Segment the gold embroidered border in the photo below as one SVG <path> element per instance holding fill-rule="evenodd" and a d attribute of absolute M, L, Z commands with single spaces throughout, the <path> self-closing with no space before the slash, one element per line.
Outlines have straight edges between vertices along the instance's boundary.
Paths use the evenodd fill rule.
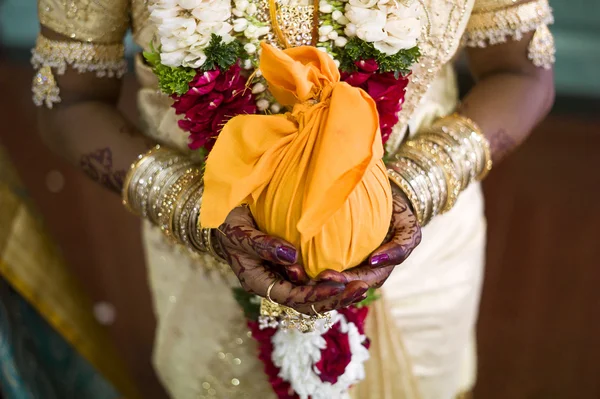
<path fill-rule="evenodd" d="M 537 30 L 540 26 L 552 24 L 554 21 L 552 9 L 547 0 L 536 0 L 530 2 L 500 9 L 491 11 L 480 12 L 472 14 L 465 33 L 465 42 L 468 47 L 484 47 L 489 44 L 492 45 L 505 42 L 511 37 L 515 40 L 520 40 L 524 33 L 531 32 Z"/>

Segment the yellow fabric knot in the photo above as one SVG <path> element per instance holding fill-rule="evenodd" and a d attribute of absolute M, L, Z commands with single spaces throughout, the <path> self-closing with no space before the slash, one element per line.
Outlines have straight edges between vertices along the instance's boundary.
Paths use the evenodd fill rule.
<path fill-rule="evenodd" d="M 230 120 L 225 126 L 207 160 L 204 178 L 205 186 L 200 223 L 206 227 L 218 227 L 234 207 L 247 203 L 260 229 L 269 234 L 284 238 L 300 249 L 302 264 L 312 278 L 327 269 L 340 271 L 359 265 L 384 239 L 389 227 L 392 209 L 392 194 L 383 160 L 383 150 L 375 101 L 362 90 L 341 82 L 338 69 L 328 55 L 310 46 L 296 47 L 282 51 L 263 43 L 260 67 L 272 93 L 279 103 L 293 110 L 285 115 L 241 115 Z"/>

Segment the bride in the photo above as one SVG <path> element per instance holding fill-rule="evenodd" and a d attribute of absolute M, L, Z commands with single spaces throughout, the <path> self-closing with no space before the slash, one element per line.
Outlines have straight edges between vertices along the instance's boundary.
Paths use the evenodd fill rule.
<path fill-rule="evenodd" d="M 38 0 L 41 31 L 32 61 L 38 72 L 34 81 L 34 101 L 40 106 L 41 134 L 48 145 L 106 188 L 123 195 L 128 208 L 144 217 L 144 245 L 158 322 L 153 361 L 162 383 L 172 398 L 250 398 L 295 397 L 299 381 L 289 381 L 294 392 L 275 393 L 243 314 L 230 289 L 240 285 L 246 291 L 316 318 L 331 310 L 340 310 L 364 300 L 377 287 L 381 298 L 371 303 L 365 331 L 371 343 L 363 380 L 347 393 L 354 398 L 404 398 L 447 399 L 466 396 L 475 383 L 476 365 L 474 331 L 484 263 L 485 223 L 479 179 L 521 143 L 549 110 L 553 101 L 553 38 L 547 27 L 553 20 L 548 0 L 518 1 L 459 0 L 385 1 L 352 0 L 311 2 L 251 0 L 222 1 L 212 0 Z M 369 94 L 363 100 L 379 113 L 376 128 L 345 138 L 332 158 L 355 157 L 346 141 L 369 136 L 374 144 L 368 167 L 380 164 L 385 142 L 385 169 L 392 188 L 381 207 L 392 220 L 386 241 L 357 268 L 331 270 L 337 258 L 310 271 L 311 280 L 300 265 L 310 250 L 261 232 L 257 203 L 242 206 L 208 183 L 230 180 L 227 187 L 239 187 L 237 168 L 255 168 L 237 156 L 236 130 L 259 136 L 266 133 L 255 126 L 265 119 L 226 124 L 218 139 L 202 135 L 198 124 L 183 110 L 187 87 L 169 93 L 164 71 L 197 69 L 215 54 L 206 52 L 201 21 L 210 20 L 212 32 L 240 42 L 249 58 L 263 41 L 290 52 L 263 45 L 260 62 L 263 78 L 252 71 L 259 65 L 248 63 L 242 79 L 253 87 L 238 99 L 245 113 L 282 113 L 286 104 L 294 119 L 296 103 L 285 104 L 275 82 L 291 67 L 290 77 L 298 86 L 318 84 L 304 79 L 328 69 L 334 86 L 341 79 Z M 134 68 L 141 86 L 138 101 L 142 129 L 131 126 L 115 107 L 125 66 L 122 40 L 129 27 L 147 57 L 137 56 Z M 368 69 L 372 59 L 355 59 L 344 72 L 344 57 L 351 57 L 350 46 L 358 43 L 381 60 L 396 60 L 395 54 L 414 55 L 410 68 Z M 464 46 L 477 83 L 459 105 L 453 62 Z M 202 208 L 227 214 L 218 230 L 186 228 L 184 215 L 198 215 L 202 189 L 205 193 Z M 211 152 L 204 173 L 193 165 L 200 147 Z M 366 123 L 353 107 L 342 110 L 349 125 Z M 171 193 L 173 206 L 153 203 L 153 193 Z M 197 112 L 198 118 L 212 116 L 214 103 L 206 103 Z M 188 80 L 198 95 L 205 73 Z M 196 250 L 195 258 L 172 243 L 173 239 Z M 252 79 L 266 79 L 272 95 Z M 386 95 L 377 96 L 370 90 L 381 84 Z M 309 48 L 305 45 L 321 47 L 331 58 Z M 232 119 L 279 118 L 249 115 Z M 338 229 L 331 237 L 346 236 Z M 282 62 L 269 70 L 268 62 Z M 357 182 L 366 179 L 364 169 Z M 162 147 L 147 152 L 158 142 Z M 352 151 L 367 151 L 360 145 Z"/>

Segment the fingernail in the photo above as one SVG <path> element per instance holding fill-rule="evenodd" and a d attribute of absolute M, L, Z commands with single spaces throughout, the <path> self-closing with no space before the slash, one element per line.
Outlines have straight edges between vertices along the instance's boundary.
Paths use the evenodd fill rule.
<path fill-rule="evenodd" d="M 295 282 L 296 281 L 298 281 L 299 277 L 297 271 L 295 270 L 288 270 L 287 272 L 290 279 Z"/>
<path fill-rule="evenodd" d="M 353 299 L 356 299 L 367 295 L 368 288 L 362 288 L 358 290 L 357 290 L 353 297 Z"/>
<path fill-rule="evenodd" d="M 368 295 L 365 293 L 354 301 L 353 304 L 359 303 L 363 301 L 367 298 Z"/>
<path fill-rule="evenodd" d="M 281 246 L 277 248 L 276 253 L 277 258 L 281 261 L 288 263 L 295 263 L 296 261 L 296 256 L 297 254 L 295 249 L 291 247 L 285 246 Z"/>
<path fill-rule="evenodd" d="M 379 254 L 372 257 L 370 261 L 370 265 L 375 266 L 381 265 L 383 263 L 389 261 L 389 256 L 385 253 L 381 253 L 383 254 Z"/>

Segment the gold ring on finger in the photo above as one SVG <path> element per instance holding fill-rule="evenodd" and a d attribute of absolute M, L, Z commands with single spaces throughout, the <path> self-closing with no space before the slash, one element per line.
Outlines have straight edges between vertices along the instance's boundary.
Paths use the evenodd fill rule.
<path fill-rule="evenodd" d="M 311 308 L 312 310 L 317 317 L 322 317 L 322 315 L 318 312 L 316 311 L 314 303 L 313 305 L 312 303 Z"/>
<path fill-rule="evenodd" d="M 280 281 L 279 279 L 275 279 L 268 287 L 266 293 L 266 298 L 269 302 L 273 303 L 277 303 L 271 299 L 271 292 L 274 286 Z"/>

